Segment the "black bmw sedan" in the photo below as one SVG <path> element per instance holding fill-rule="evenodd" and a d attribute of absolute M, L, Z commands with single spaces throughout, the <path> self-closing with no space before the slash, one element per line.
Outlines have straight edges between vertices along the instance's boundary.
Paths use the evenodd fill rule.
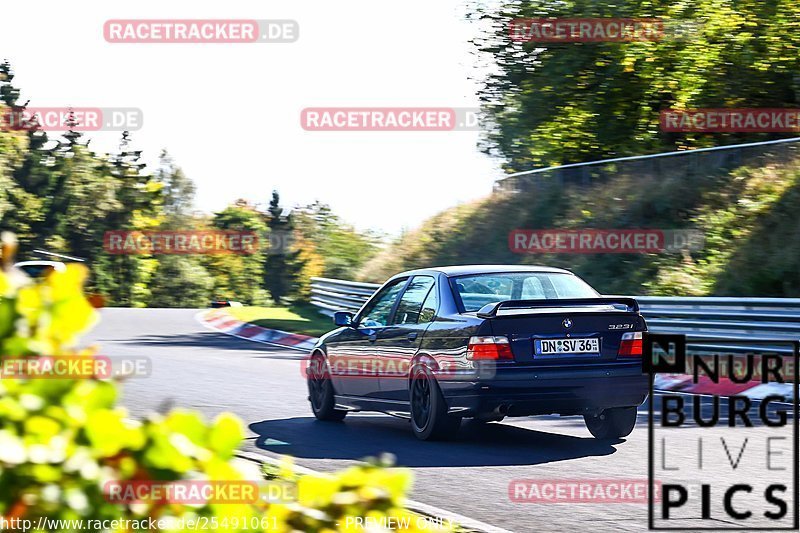
<path fill-rule="evenodd" d="M 351 411 L 377 411 L 409 419 L 415 436 L 424 440 L 454 436 L 464 417 L 481 424 L 511 417 L 548 414 L 582 415 L 591 434 L 602 440 L 630 435 L 635 425 L 637 407 L 647 398 L 648 378 L 642 371 L 642 337 L 646 327 L 635 299 L 618 297 L 601 297 L 590 285 L 569 271 L 546 267 L 476 265 L 421 269 L 402 273 L 390 278 L 356 313 L 338 312 L 334 318 L 337 328 L 319 339 L 305 366 L 312 412 L 319 420 L 340 421 Z"/>

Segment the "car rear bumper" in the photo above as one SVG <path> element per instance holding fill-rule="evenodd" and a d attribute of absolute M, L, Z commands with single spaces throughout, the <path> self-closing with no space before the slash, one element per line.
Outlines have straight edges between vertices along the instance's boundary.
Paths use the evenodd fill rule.
<path fill-rule="evenodd" d="M 446 377 L 438 380 L 450 413 L 471 416 L 493 413 L 509 416 L 523 416 L 541 414 L 593 414 L 607 408 L 639 406 L 646 398 L 649 387 L 649 377 L 642 373 L 641 363 L 632 363 L 578 368 L 549 368 L 499 369 L 489 378 L 474 379 Z"/>

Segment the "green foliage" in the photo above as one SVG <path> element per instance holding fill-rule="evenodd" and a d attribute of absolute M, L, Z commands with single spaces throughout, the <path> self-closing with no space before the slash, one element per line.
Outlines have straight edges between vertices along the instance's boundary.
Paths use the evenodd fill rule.
<path fill-rule="evenodd" d="M 231 460 L 243 437 L 240 420 L 224 412 L 209 424 L 196 412 L 179 410 L 134 421 L 117 402 L 118 386 L 115 382 L 91 378 L 34 379 L 4 376 L 0 384 L 0 515 L 9 520 L 65 520 L 102 521 L 155 519 L 168 521 L 164 531 L 195 530 L 177 521 L 205 519 L 214 531 L 352 531 L 359 528 L 346 527 L 348 517 L 408 519 L 408 531 L 419 531 L 417 517 L 404 509 L 403 502 L 412 478 L 407 470 L 386 468 L 376 462 L 334 474 L 299 476 L 286 467 L 273 476 L 297 486 L 297 502 L 213 503 L 188 504 L 150 500 L 123 504 L 110 501 L 104 488 L 108 482 L 151 481 L 165 484 L 187 479 L 229 482 L 244 479 Z M 20 272 L 9 269 L 16 246 L 4 235 L 0 258 L 0 340 L 0 363 L 11 356 L 92 357 L 95 351 L 78 349 L 79 336 L 97 320 L 97 315 L 81 292 L 88 271 L 81 265 L 68 265 L 66 272 L 55 272 L 35 283 Z M 74 523 L 50 522 L 46 528 L 31 531 L 70 532 L 79 528 Z M 112 531 L 130 531 L 130 527 L 120 526 Z"/>
<path fill-rule="evenodd" d="M 301 231 L 293 230 L 293 216 L 283 217 L 277 202 L 270 213 L 261 213 L 244 199 L 209 217 L 193 212 L 195 186 L 165 150 L 154 173 L 146 170 L 128 132 L 123 132 L 118 150 L 110 156 L 93 152 L 80 132 L 70 130 L 56 140 L 34 127 L 25 132 L 0 128 L 0 230 L 14 231 L 20 240 L 20 256 L 28 260 L 36 248 L 81 257 L 92 270 L 87 285 L 92 292 L 102 294 L 109 305 L 137 307 L 154 306 L 184 307 L 205 306 L 211 298 L 224 298 L 255 305 L 271 304 L 270 291 L 275 299 L 308 299 L 310 277 L 322 275 L 352 276 L 370 249 L 364 239 L 337 219 L 327 207 L 317 230 L 305 217 Z M 190 256 L 107 254 L 102 247 L 106 231 L 135 231 L 214 230 L 249 230 L 258 233 L 263 254 Z M 18 103 L 20 92 L 12 83 L 15 75 L 7 62 L 0 64 L 0 112 L 25 110 L 25 106 Z M 296 243 L 288 249 L 269 251 L 269 244 L 292 241 Z"/>
<path fill-rule="evenodd" d="M 242 505 L 211 505 L 193 506 L 153 502 L 125 505 L 110 503 L 103 494 L 103 484 L 108 481 L 132 479 L 170 481 L 195 476 L 208 479 L 235 480 L 242 476 L 229 462 L 242 437 L 241 424 L 229 414 L 222 414 L 210 426 L 196 414 L 177 410 L 164 416 L 154 415 L 142 421 L 131 420 L 124 409 L 116 406 L 117 384 L 95 379 L 10 379 L 4 377 L 0 386 L 0 514 L 8 518 L 109 520 L 192 515 L 204 516 L 251 515 L 258 509 Z M 0 272 L 0 348 L 3 354 L 18 356 L 92 356 L 92 351 L 75 349 L 79 336 L 97 320 L 96 314 L 81 292 L 87 271 L 80 265 L 69 265 L 65 273 L 53 273 L 39 283 L 33 283 L 18 272 Z M 66 524 L 50 531 L 71 531 Z"/>
<path fill-rule="evenodd" d="M 334 474 L 295 475 L 291 469 L 291 465 L 287 465 L 278 472 L 265 472 L 266 477 L 290 479 L 297 485 L 298 506 L 276 506 L 274 513 L 294 531 L 324 532 L 333 531 L 358 531 L 363 529 L 354 523 L 353 517 L 369 518 L 379 524 L 396 524 L 398 530 L 443 532 L 455 530 L 455 524 L 433 522 L 404 509 L 404 497 L 411 484 L 411 474 L 408 470 L 388 468 L 394 458 L 367 458 L 366 464 L 352 467 Z"/>
<path fill-rule="evenodd" d="M 265 288 L 258 282 L 264 277 L 263 255 L 259 253 L 247 255 L 226 254 L 220 255 L 212 255 L 202 258 L 202 264 L 214 279 L 213 298 L 236 300 L 249 305 L 259 305 L 267 303 L 269 299 Z M 263 248 L 267 229 L 259 212 L 247 202 L 242 200 L 215 214 L 210 223 L 212 229 L 254 231 L 259 237 L 259 247 Z"/>
<path fill-rule="evenodd" d="M 315 250 L 324 260 L 324 266 L 320 276 L 332 278 L 348 278 L 362 265 L 378 252 L 378 244 L 382 236 L 370 233 L 362 233 L 357 231 L 334 214 L 328 205 L 318 201 L 295 210 L 293 214 L 296 226 L 299 232 L 315 246 Z"/>
<path fill-rule="evenodd" d="M 527 0 L 508 1 L 500 11 L 476 3 L 472 16 L 484 18 L 490 29 L 476 41 L 480 55 L 490 55 L 497 67 L 479 94 L 494 126 L 487 136 L 485 150 L 505 157 L 508 172 L 543 166 L 756 140 L 791 134 L 663 133 L 659 127 L 659 112 L 668 108 L 769 107 L 799 107 L 800 87 L 796 73 L 800 66 L 800 26 L 796 0 L 700 0 L 692 2 L 622 0 L 618 2 Z M 658 41 L 622 43 L 513 43 L 508 32 L 512 18 L 551 18 L 606 17 L 661 18 L 665 24 L 665 36 Z"/>
<path fill-rule="evenodd" d="M 195 308 L 207 306 L 213 296 L 214 280 L 205 268 L 200 264 L 198 259 L 185 256 L 168 255 L 161 258 L 153 277 L 149 301 L 149 307 L 178 307 Z"/>
<path fill-rule="evenodd" d="M 561 182 L 558 172 L 537 177 L 535 187 L 516 193 L 497 193 L 482 200 L 447 210 L 426 221 L 419 229 L 406 235 L 365 265 L 358 277 L 377 283 L 402 270 L 437 265 L 462 264 L 542 264 L 570 269 L 586 279 L 604 294 L 795 296 L 800 292 L 800 240 L 800 224 L 794 212 L 800 196 L 800 173 L 797 168 L 800 157 L 795 150 L 793 157 L 772 154 L 746 159 L 743 166 L 732 170 L 704 168 L 702 172 L 686 173 L 680 164 L 643 172 L 639 166 L 614 168 L 610 178 L 584 184 Z M 680 254 L 516 254 L 509 249 L 508 236 L 512 230 L 551 228 L 628 228 L 695 229 L 705 235 L 704 249 Z"/>
<path fill-rule="evenodd" d="M 25 192 L 16 185 L 13 180 L 13 170 L 20 162 L 25 149 L 27 145 L 27 139 L 22 135 L 17 134 L 13 135 L 0 135 L 0 220 L 9 215 L 15 207 L 15 204 L 24 196 Z M 0 113 L 3 113 L 5 108 L 0 104 Z"/>
<path fill-rule="evenodd" d="M 224 312 L 242 321 L 266 328 L 318 337 L 332 329 L 332 322 L 330 317 L 321 315 L 317 307 L 304 303 L 297 303 L 287 307 L 257 307 L 253 306 L 233 307 L 226 308 Z"/>
<path fill-rule="evenodd" d="M 164 223 L 162 225 L 162 229 L 182 229 L 191 223 L 193 203 L 196 188 L 194 184 L 174 162 L 165 149 L 160 156 L 160 165 L 156 172 L 155 181 L 160 184 L 161 199 L 163 206 Z"/>
<path fill-rule="evenodd" d="M 264 285 L 269 292 L 272 299 L 277 305 L 281 305 L 286 298 L 296 293 L 300 275 L 304 265 L 299 251 L 295 249 L 289 244 L 291 236 L 294 232 L 294 223 L 292 214 L 284 215 L 278 192 L 273 191 L 268 210 L 268 217 L 267 224 L 271 240 L 269 248 L 265 251 L 264 270 Z"/>
<path fill-rule="evenodd" d="M 699 212 L 698 222 L 707 228 L 709 253 L 702 264 L 704 269 L 714 274 L 712 292 L 722 295 L 772 296 L 796 296 L 800 291 L 800 258 L 797 252 L 800 247 L 800 220 L 795 213 L 800 197 L 800 172 L 795 164 L 783 167 L 771 165 L 755 168 L 744 168 L 735 173 L 730 183 L 713 194 L 715 202 Z"/>
<path fill-rule="evenodd" d="M 508 172 L 599 159 L 783 137 L 779 134 L 665 133 L 659 127 L 660 110 L 714 107 L 798 107 L 800 51 L 796 0 L 705 0 L 686 2 L 624 0 L 620 2 L 517 0 L 506 2 L 501 10 L 475 2 L 471 14 L 487 23 L 488 31 L 476 40 L 478 53 L 492 58 L 496 67 L 479 94 L 491 125 L 483 145 L 485 152 L 503 157 Z M 604 176 L 596 180 L 589 168 L 581 179 L 560 180 L 570 171 L 538 174 L 528 189 L 518 194 L 502 194 L 443 212 L 368 263 L 359 274 L 362 279 L 381 282 L 389 274 L 408 268 L 438 264 L 475 263 L 540 263 L 571 268 L 606 293 L 697 294 L 795 296 L 800 288 L 797 219 L 791 212 L 797 196 L 795 158 L 786 165 L 777 158 L 744 162 L 739 170 L 713 163 L 684 169 L 678 159 L 646 167 L 606 165 Z M 691 228 L 706 233 L 705 250 L 684 255 L 517 255 L 508 250 L 507 237 L 512 229 L 589 228 Z M 523 43 L 511 41 L 508 28 L 514 18 L 577 18 L 582 17 L 660 18 L 665 23 L 665 37 L 654 42 L 610 43 Z"/>

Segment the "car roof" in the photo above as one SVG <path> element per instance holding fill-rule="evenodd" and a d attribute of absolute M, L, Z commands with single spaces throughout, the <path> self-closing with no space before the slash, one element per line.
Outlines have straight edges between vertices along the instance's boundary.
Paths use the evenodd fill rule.
<path fill-rule="evenodd" d="M 458 265 L 456 266 L 447 266 L 418 269 L 403 272 L 392 277 L 399 277 L 403 276 L 436 273 L 442 273 L 449 277 L 467 275 L 472 275 L 494 273 L 536 272 L 573 274 L 569 270 L 552 267 L 536 265 Z"/>

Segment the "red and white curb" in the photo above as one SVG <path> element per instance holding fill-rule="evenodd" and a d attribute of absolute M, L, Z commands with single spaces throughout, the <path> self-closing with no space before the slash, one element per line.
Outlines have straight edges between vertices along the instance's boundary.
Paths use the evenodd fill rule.
<path fill-rule="evenodd" d="M 195 317 L 199 322 L 210 329 L 229 335 L 243 339 L 305 352 L 310 352 L 318 338 L 278 330 L 265 328 L 242 321 L 233 317 L 222 308 L 199 312 Z"/>
<path fill-rule="evenodd" d="M 771 395 L 776 395 L 791 399 L 794 395 L 794 384 L 790 382 L 784 383 L 772 383 L 762 384 L 757 381 L 751 381 L 740 384 L 735 383 L 726 378 L 720 377 L 719 383 L 715 383 L 706 376 L 701 376 L 697 383 L 693 383 L 693 376 L 684 374 L 657 374 L 654 381 L 654 389 L 658 391 L 681 392 L 696 395 L 704 395 L 727 396 L 739 395 L 760 400 Z"/>

